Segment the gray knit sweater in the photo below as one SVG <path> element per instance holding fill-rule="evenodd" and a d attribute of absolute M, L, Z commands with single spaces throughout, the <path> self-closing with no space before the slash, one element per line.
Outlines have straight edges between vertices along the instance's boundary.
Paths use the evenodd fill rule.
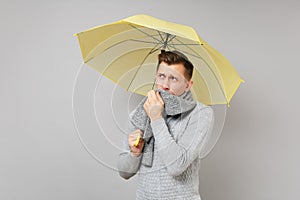
<path fill-rule="evenodd" d="M 120 153 L 118 161 L 118 167 L 119 173 L 123 178 L 128 179 L 138 173 L 138 184 L 136 196 L 136 200 L 165 200 L 169 199 L 192 200 L 200 200 L 199 187 L 199 182 L 200 154 L 205 136 L 213 122 L 213 108 L 197 102 L 197 106 L 191 111 L 177 116 L 171 116 L 156 120 L 150 123 L 155 140 L 153 162 L 151 168 L 141 164 L 142 155 L 136 157 L 131 154 L 128 144 L 127 135 L 124 141 L 124 151 Z M 126 131 L 129 134 L 135 130 L 134 126 L 130 121 Z"/>

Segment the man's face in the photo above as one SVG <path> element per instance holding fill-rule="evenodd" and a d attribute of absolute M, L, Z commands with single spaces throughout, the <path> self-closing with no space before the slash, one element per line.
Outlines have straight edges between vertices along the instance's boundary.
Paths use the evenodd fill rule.
<path fill-rule="evenodd" d="M 174 95 L 179 96 L 190 89 L 193 83 L 192 80 L 188 81 L 184 76 L 185 70 L 183 64 L 176 64 L 168 65 L 167 63 L 163 62 L 159 65 L 156 76 L 156 88 L 164 90 Z"/>

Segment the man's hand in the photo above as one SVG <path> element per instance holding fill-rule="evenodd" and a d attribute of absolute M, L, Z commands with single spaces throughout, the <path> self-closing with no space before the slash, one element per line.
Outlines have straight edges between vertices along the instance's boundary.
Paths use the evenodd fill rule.
<path fill-rule="evenodd" d="M 144 104 L 144 108 L 147 114 L 151 120 L 152 121 L 162 118 L 162 113 L 164 109 L 164 102 L 159 93 L 160 92 L 154 92 L 156 91 L 152 90 L 148 92 L 148 97 L 145 103 Z"/>
<path fill-rule="evenodd" d="M 142 138 L 143 133 L 142 132 L 140 129 L 138 129 L 128 135 L 128 143 L 130 148 L 131 154 L 135 156 L 139 156 L 142 152 L 144 145 L 144 140 Z M 138 143 L 136 145 L 136 142 L 138 138 L 140 138 Z"/>

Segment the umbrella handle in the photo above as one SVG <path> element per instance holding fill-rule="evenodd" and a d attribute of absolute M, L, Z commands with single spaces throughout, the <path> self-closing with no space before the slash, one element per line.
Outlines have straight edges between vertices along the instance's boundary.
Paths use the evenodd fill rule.
<path fill-rule="evenodd" d="M 139 135 L 134 144 L 135 147 L 137 147 L 140 141 L 141 137 L 140 135 Z"/>

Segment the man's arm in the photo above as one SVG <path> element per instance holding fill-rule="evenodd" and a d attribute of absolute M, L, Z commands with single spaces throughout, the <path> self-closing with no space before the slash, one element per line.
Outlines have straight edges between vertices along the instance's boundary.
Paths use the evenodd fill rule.
<path fill-rule="evenodd" d="M 175 176 L 179 175 L 186 170 L 186 169 L 200 154 L 203 143 L 204 138 L 213 122 L 213 112 L 212 108 L 208 107 L 200 108 L 197 106 L 192 112 L 186 129 L 182 136 L 176 142 L 169 132 L 168 128 L 163 118 L 152 121 L 151 124 L 152 129 L 155 140 L 155 144 L 158 150 L 158 155 L 160 159 L 164 164 L 171 175 Z"/>
<path fill-rule="evenodd" d="M 123 141 L 123 151 L 119 154 L 118 163 L 117 165 L 120 176 L 124 178 L 124 179 L 128 179 L 135 175 L 139 169 L 142 155 L 140 154 L 135 153 L 131 152 L 130 147 L 128 146 L 130 146 L 129 142 L 130 138 L 129 134 L 132 134 L 137 131 L 134 126 L 129 119 L 129 122 L 125 131 L 126 133 L 125 137 Z"/>

